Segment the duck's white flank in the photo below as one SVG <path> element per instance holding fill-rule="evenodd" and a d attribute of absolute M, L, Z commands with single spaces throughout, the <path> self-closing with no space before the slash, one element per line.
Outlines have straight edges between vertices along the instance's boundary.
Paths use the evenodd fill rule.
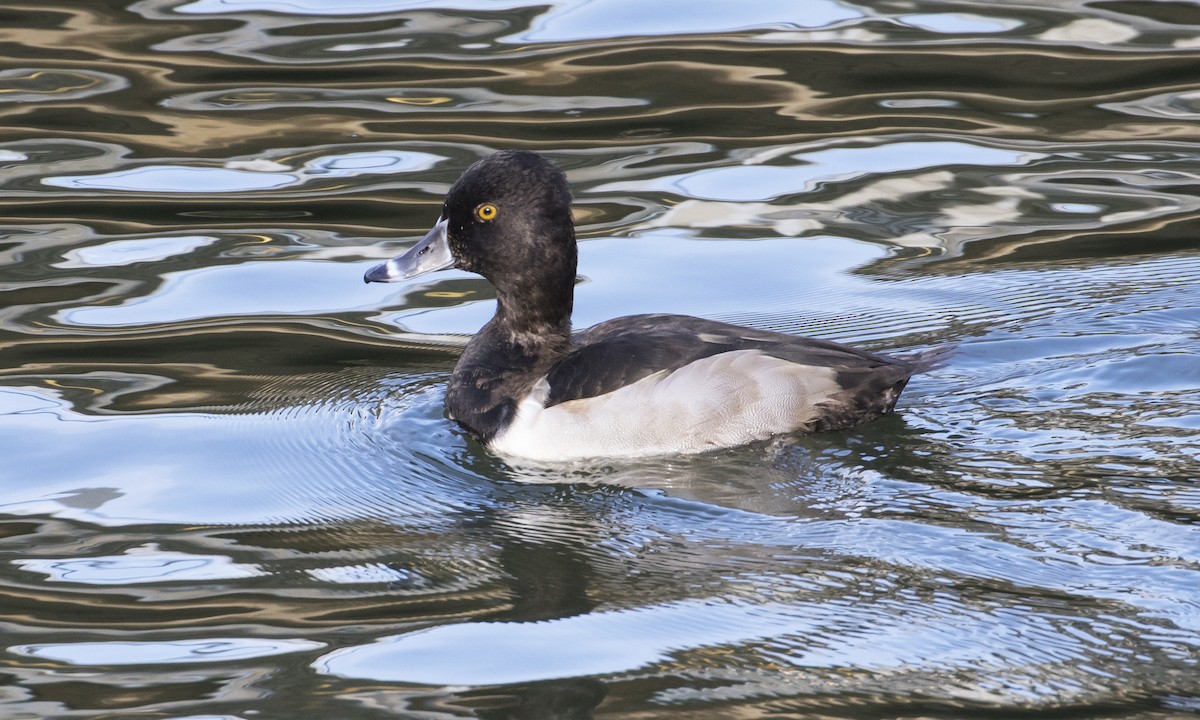
<path fill-rule="evenodd" d="M 671 372 L 661 371 L 610 393 L 545 407 L 549 387 L 544 377 L 519 404 L 514 421 L 489 444 L 499 454 L 543 462 L 556 462 L 599 457 L 630 457 L 699 452 L 744 444 L 795 430 L 818 416 L 817 403 L 831 399 L 839 390 L 834 369 L 790 363 L 750 349 L 709 356 Z"/>

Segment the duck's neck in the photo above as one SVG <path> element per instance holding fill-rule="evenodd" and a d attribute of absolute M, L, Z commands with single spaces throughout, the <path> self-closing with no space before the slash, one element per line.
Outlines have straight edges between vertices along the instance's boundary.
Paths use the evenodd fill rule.
<path fill-rule="evenodd" d="M 571 316 L 573 292 L 573 282 L 562 289 L 542 285 L 535 287 L 498 287 L 495 316 L 468 342 L 454 374 L 481 373 L 485 375 L 537 377 L 571 348 Z"/>
<path fill-rule="evenodd" d="M 569 343 L 573 302 L 573 283 L 567 283 L 563 289 L 544 286 L 506 291 L 497 288 L 497 309 L 490 326 L 509 336 L 509 341 L 519 345 L 537 344 L 556 349 Z"/>

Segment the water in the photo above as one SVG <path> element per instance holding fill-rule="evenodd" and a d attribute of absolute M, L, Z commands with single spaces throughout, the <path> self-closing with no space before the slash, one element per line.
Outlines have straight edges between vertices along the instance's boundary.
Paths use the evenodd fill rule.
<path fill-rule="evenodd" d="M 0 718 L 342 718 L 1055 717 L 1167 718 L 1200 712 L 1200 150 L 1200 8 L 1185 2 L 790 2 L 696 3 L 323 0 L 8 2 L 0 12 L 0 353 Z M 900 352 L 957 343 L 949 365 L 913 380 L 895 415 L 855 429 L 693 457 L 548 469 L 508 466 L 442 417 L 443 388 L 460 346 L 491 314 L 489 285 L 457 271 L 398 286 L 362 285 L 363 269 L 411 244 L 436 218 L 442 193 L 472 159 L 509 146 L 541 150 L 569 171 L 582 243 L 576 326 L 635 312 L 682 312 Z"/>

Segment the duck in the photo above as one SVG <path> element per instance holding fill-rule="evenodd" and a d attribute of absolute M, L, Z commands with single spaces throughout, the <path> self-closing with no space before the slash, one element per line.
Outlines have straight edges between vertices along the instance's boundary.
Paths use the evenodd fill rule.
<path fill-rule="evenodd" d="M 878 354 L 833 342 L 675 314 L 646 314 L 618 317 L 574 333 L 571 322 L 577 267 L 577 244 L 567 177 L 552 161 L 533 151 L 506 149 L 472 163 L 446 193 L 440 216 L 426 235 L 405 253 L 367 269 L 365 282 L 399 282 L 451 267 L 481 275 L 496 288 L 495 316 L 467 343 L 451 374 L 444 398 L 446 414 L 500 457 L 543 463 L 693 454 L 750 444 L 779 436 L 845 429 L 890 413 L 911 376 L 937 366 L 946 352 L 945 347 L 900 357 Z"/>

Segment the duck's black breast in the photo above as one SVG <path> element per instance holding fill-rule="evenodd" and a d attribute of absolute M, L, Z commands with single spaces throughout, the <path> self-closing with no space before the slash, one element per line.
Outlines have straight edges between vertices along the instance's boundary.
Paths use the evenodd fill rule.
<path fill-rule="evenodd" d="M 545 375 L 555 362 L 565 354 L 568 341 L 566 334 L 515 334 L 503 323 L 493 319 L 472 338 L 459 359 L 448 384 L 445 402 L 449 417 L 464 425 L 484 442 L 488 442 L 512 422 L 518 404 Z"/>

